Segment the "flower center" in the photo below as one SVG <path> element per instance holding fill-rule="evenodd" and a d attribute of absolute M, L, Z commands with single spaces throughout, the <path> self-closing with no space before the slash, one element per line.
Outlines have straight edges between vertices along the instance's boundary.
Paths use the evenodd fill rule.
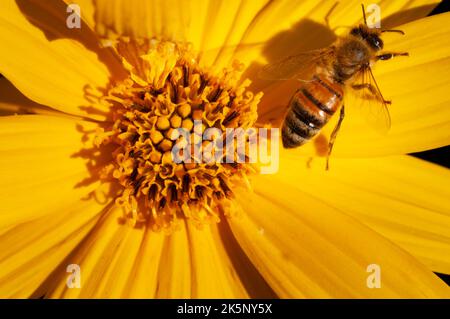
<path fill-rule="evenodd" d="M 237 148 L 211 148 L 212 145 L 217 146 L 214 139 L 204 139 L 204 132 L 214 127 L 217 140 L 225 140 L 229 128 L 251 128 L 256 120 L 256 108 L 262 94 L 254 95 L 246 89 L 250 81 L 239 82 L 241 65 L 236 64 L 217 73 L 200 66 L 188 46 L 148 40 L 121 40 L 117 43 L 117 51 L 129 73 L 129 77 L 116 85 L 102 98 L 104 103 L 108 103 L 112 112 L 112 121 L 97 134 L 96 145 L 108 145 L 113 159 L 107 170 L 107 178 L 118 182 L 120 189 L 115 203 L 123 208 L 124 214 L 122 221 L 131 221 L 133 225 L 149 223 L 156 229 L 169 228 L 185 217 L 200 223 L 218 222 L 227 211 L 233 196 L 233 190 L 237 184 L 247 183 L 247 175 L 256 169 L 249 163 L 223 160 L 232 152 L 232 158 L 237 158 Z M 183 161 L 174 160 L 174 147 L 182 145 L 184 150 Z M 212 149 L 216 152 L 223 151 L 215 160 L 211 160 Z M 175 134 L 181 131 L 189 134 Z"/>

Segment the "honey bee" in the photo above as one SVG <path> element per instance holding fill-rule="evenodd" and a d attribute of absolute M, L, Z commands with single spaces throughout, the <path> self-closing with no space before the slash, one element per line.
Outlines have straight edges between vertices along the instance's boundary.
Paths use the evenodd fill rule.
<path fill-rule="evenodd" d="M 394 52 L 380 52 L 383 48 L 383 42 L 380 37 L 383 32 L 394 32 L 405 34 L 400 30 L 382 30 L 367 27 L 365 11 L 362 4 L 362 11 L 364 23 L 352 28 L 348 35 L 340 37 L 330 47 L 301 53 L 297 55 L 288 57 L 278 62 L 264 66 L 259 73 L 260 78 L 270 80 L 280 80 L 295 79 L 301 81 L 301 85 L 291 98 L 282 126 L 282 141 L 284 148 L 293 148 L 301 146 L 317 135 L 334 114 L 340 109 L 339 119 L 331 134 L 329 141 L 326 167 L 328 171 L 330 157 L 336 137 L 345 116 L 344 93 L 349 87 L 361 99 L 361 111 L 371 114 L 368 119 L 380 129 L 386 131 L 390 128 L 391 122 L 388 107 L 392 101 L 385 100 L 372 73 L 371 65 L 378 60 L 387 60 L 397 56 L 408 56 L 407 52 L 398 53 Z"/>

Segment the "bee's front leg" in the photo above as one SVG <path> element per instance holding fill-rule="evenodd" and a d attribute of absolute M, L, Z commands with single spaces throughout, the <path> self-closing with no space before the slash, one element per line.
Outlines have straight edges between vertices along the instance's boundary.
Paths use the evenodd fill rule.
<path fill-rule="evenodd" d="M 394 52 L 389 52 L 378 55 L 376 57 L 377 62 L 379 60 L 388 60 L 394 58 L 392 57 L 401 56 L 409 56 L 409 53 L 407 52 L 398 53 Z"/>

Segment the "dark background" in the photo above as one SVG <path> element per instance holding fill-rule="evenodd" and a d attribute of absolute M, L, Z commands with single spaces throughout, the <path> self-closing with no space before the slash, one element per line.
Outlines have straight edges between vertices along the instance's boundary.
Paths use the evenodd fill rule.
<path fill-rule="evenodd" d="M 419 158 L 450 168 L 450 146 L 446 146 L 441 148 L 423 152 L 411 154 L 412 155 Z M 441 13 L 450 11 L 450 1 L 445 1 L 445 0 L 439 4 L 429 15 L 433 15 Z M 437 275 L 449 285 L 450 285 L 450 275 L 445 275 L 437 273 Z M 443 187 L 449 187 L 447 184 Z"/>

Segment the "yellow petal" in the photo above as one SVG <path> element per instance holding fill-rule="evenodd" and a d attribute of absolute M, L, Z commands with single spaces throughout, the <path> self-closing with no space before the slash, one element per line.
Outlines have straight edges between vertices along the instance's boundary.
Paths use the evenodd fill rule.
<path fill-rule="evenodd" d="M 235 260 L 228 256 L 231 252 L 226 249 L 215 226 L 198 229 L 193 226 L 183 226 L 172 234 L 168 235 L 143 228 L 133 228 L 128 225 L 118 225 L 117 218 L 121 213 L 114 208 L 95 228 L 83 243 L 67 260 L 80 266 L 82 281 L 80 289 L 69 289 L 66 284 L 67 275 L 62 267 L 53 273 L 48 282 L 54 282 L 48 288 L 46 296 L 53 298 L 219 298 L 242 298 L 250 296 L 246 289 L 262 289 L 258 291 L 252 291 L 251 295 L 270 296 L 270 290 L 254 269 L 249 270 L 250 263 L 241 262 L 242 269 L 235 269 Z M 247 274 L 249 278 L 243 278 L 241 274 Z M 256 282 L 248 282 L 251 277 Z M 239 254 L 239 251 L 234 251 L 233 254 Z"/>
<path fill-rule="evenodd" d="M 216 227 L 206 227 L 201 230 L 191 226 L 187 228 L 183 227 L 172 234 L 167 239 L 161 259 L 160 270 L 158 277 L 160 283 L 156 296 L 158 298 L 201 298 L 246 297 L 266 298 L 275 296 L 273 292 L 243 252 L 235 240 L 227 224 L 223 222 Z"/>
<path fill-rule="evenodd" d="M 2 203 L 0 211 L 0 230 L 50 214 L 66 209 L 74 202 L 84 197 L 97 187 L 96 182 L 82 187 L 81 183 L 90 177 L 86 164 L 86 160 L 76 155 L 83 146 L 82 140 L 83 134 L 77 128 L 93 129 L 95 126 L 91 123 L 78 121 L 68 118 L 39 115 L 25 115 L 0 117 L 0 202 Z"/>
<path fill-rule="evenodd" d="M 231 252 L 226 250 L 216 226 L 206 227 L 202 229 L 198 229 L 192 225 L 188 225 L 188 237 L 192 263 L 192 286 L 194 298 L 248 298 L 249 294 L 246 290 L 240 277 L 238 271 L 233 264 L 229 255 Z"/>
<path fill-rule="evenodd" d="M 25 223 L 18 224 L 0 235 L 0 297 L 5 298 L 15 298 L 40 297 L 45 294 L 45 285 L 42 286 L 48 276 L 60 265 L 65 271 L 70 262 L 65 260 L 70 253 L 83 239 L 90 230 L 94 227 L 103 207 L 94 201 L 74 200 L 63 209 L 54 212 L 50 215 L 44 216 Z"/>
<path fill-rule="evenodd" d="M 243 298 L 247 297 L 245 290 L 240 281 L 218 237 L 214 233 L 213 227 L 206 227 L 199 229 L 192 225 L 188 224 L 183 232 L 185 237 L 183 247 L 189 249 L 190 257 L 190 277 L 191 297 L 196 298 Z M 178 261 L 176 257 L 171 263 Z M 162 271 L 165 265 L 161 264 Z"/>
<path fill-rule="evenodd" d="M 234 50 L 223 48 L 229 45 L 234 47 L 239 41 L 247 27 L 262 8 L 267 4 L 268 0 L 244 1 L 228 1 L 216 0 L 210 1 L 196 0 L 192 1 L 172 0 L 167 1 L 113 0 L 96 0 L 95 5 L 95 20 L 97 32 L 104 36 L 114 37 L 118 34 L 136 37 L 153 38 L 160 38 L 178 42 L 191 42 L 195 50 L 208 51 L 207 55 L 203 57 L 204 63 L 211 66 L 218 55 L 224 55 L 229 59 Z"/>
<path fill-rule="evenodd" d="M 19 114 L 35 114 L 58 115 L 64 115 L 64 114 L 48 107 L 37 103 L 32 101 L 27 98 L 5 78 L 0 76 L 0 116 Z"/>
<path fill-rule="evenodd" d="M 225 222 L 219 225 L 212 225 L 199 228 L 188 223 L 167 237 L 162 256 L 158 278 L 160 282 L 156 296 L 158 298 L 245 298 L 252 297 L 263 298 L 274 297 L 273 292 L 239 247 Z"/>
<path fill-rule="evenodd" d="M 400 57 L 387 61 L 379 61 L 374 68 L 375 77 L 385 98 L 393 101 L 389 108 L 392 120 L 392 127 L 387 135 L 381 134 L 367 125 L 366 118 L 362 118 L 355 105 L 346 105 L 346 116 L 338 135 L 332 154 L 338 157 L 363 157 L 401 154 L 426 150 L 450 144 L 450 111 L 448 107 L 449 99 L 447 92 L 450 84 L 447 75 L 450 70 L 450 28 L 447 22 L 449 14 L 441 14 L 412 22 L 399 28 L 406 32 L 405 36 L 386 34 L 385 49 L 400 52 L 408 51 L 411 57 Z M 263 100 L 261 122 L 273 120 L 279 124 L 289 98 L 288 87 L 295 88 L 299 86 L 291 83 L 284 88 L 278 87 L 268 92 Z M 326 147 L 328 138 L 335 125 L 338 115 L 328 123 L 322 131 L 322 136 L 314 143 L 309 143 L 301 148 L 301 153 L 312 155 L 323 155 L 317 150 Z"/>
<path fill-rule="evenodd" d="M 201 19 L 201 11 L 205 6 L 196 1 L 187 2 L 178 0 L 160 1 L 150 1 L 132 0 L 128 1 L 118 0 L 97 0 L 94 2 L 95 10 L 95 17 L 96 31 L 103 36 L 108 36 L 112 32 L 116 34 L 130 36 L 134 37 L 149 38 L 157 37 L 166 39 L 182 41 L 186 40 L 186 35 L 191 29 L 191 21 L 195 21 Z M 197 13 L 191 9 L 197 10 Z"/>
<path fill-rule="evenodd" d="M 244 250 L 276 293 L 282 297 L 299 297 L 326 298 L 330 297 L 349 298 L 423 298 L 450 297 L 450 289 L 429 270 L 405 252 L 365 226 L 309 195 L 293 188 L 291 183 L 281 181 L 270 175 L 261 175 L 252 179 L 255 191 L 253 195 L 239 193 L 238 200 L 244 210 L 241 217 L 232 217 L 230 221 L 233 232 Z M 374 271 L 367 272 L 368 267 L 379 267 L 381 288 L 369 288 L 368 283 L 373 279 Z"/>
<path fill-rule="evenodd" d="M 90 105 L 89 94 L 99 88 L 103 88 L 108 84 L 111 74 L 120 78 L 123 71 L 119 63 L 107 49 L 101 49 L 98 44 L 97 39 L 87 25 L 82 24 L 80 29 L 71 29 L 66 26 L 67 15 L 65 2 L 19 1 L 7 0 L 0 3 L 0 41 L 9 49 L 0 51 L 0 72 L 7 78 L 23 93 L 29 98 L 38 103 L 69 113 L 80 115 L 87 115 L 86 107 Z"/>
<path fill-rule="evenodd" d="M 66 285 L 67 275 L 63 267 L 53 273 L 46 296 L 50 298 L 113 298 L 125 297 L 128 290 L 127 285 L 133 282 L 149 291 L 153 291 L 156 286 L 156 271 L 162 246 L 162 234 L 148 234 L 142 229 L 135 229 L 127 225 L 118 224 L 118 217 L 122 214 L 114 205 L 103 217 L 85 240 L 67 260 L 71 263 L 79 265 L 81 276 L 80 288 L 72 289 Z M 145 278 L 142 278 L 142 272 L 137 274 L 134 270 L 137 263 L 136 257 L 141 254 L 146 254 L 146 258 L 142 260 L 146 267 Z M 144 244 L 145 240 L 151 244 Z"/>
<path fill-rule="evenodd" d="M 83 136 L 77 129 L 77 125 L 82 125 L 87 129 L 94 126 L 88 123 L 75 121 L 69 118 L 38 115 L 0 117 L 0 193 L 1 208 L 0 213 L 0 294 L 4 297 L 28 297 L 35 293 L 49 275 L 84 237 L 94 225 L 96 217 L 103 208 L 102 203 L 88 199 L 87 195 L 96 187 L 95 183 L 85 187 L 77 186 L 89 176 L 85 160 L 75 155 L 83 145 L 81 140 Z"/>
<path fill-rule="evenodd" d="M 204 25 L 199 48 L 203 53 L 201 62 L 207 65 L 218 67 L 223 67 L 230 63 L 233 56 L 237 58 L 241 57 L 253 49 L 259 49 L 262 47 L 254 43 L 237 47 L 248 28 L 263 9 L 268 5 L 269 1 L 265 0 L 257 0 L 255 1 L 210 1 Z M 248 60 L 243 59 L 239 62 L 247 62 Z"/>
<path fill-rule="evenodd" d="M 158 272 L 158 280 L 159 284 L 155 296 L 157 298 L 192 298 L 193 294 L 193 285 L 195 285 L 193 273 L 195 265 L 191 263 L 191 258 L 189 242 L 187 239 L 187 234 L 185 224 L 181 228 L 166 237 L 163 250 L 161 255 L 159 271 Z"/>
<path fill-rule="evenodd" d="M 420 260 L 432 270 L 443 273 L 450 273 L 450 193 L 447 186 L 450 182 L 450 170 L 409 156 L 390 157 L 371 159 L 331 159 L 331 169 L 325 172 L 323 161 L 313 160 L 309 167 L 294 154 L 290 153 L 282 157 L 281 169 L 277 177 L 289 181 L 293 188 L 303 191 L 340 210 L 355 217 L 402 247 Z"/>

